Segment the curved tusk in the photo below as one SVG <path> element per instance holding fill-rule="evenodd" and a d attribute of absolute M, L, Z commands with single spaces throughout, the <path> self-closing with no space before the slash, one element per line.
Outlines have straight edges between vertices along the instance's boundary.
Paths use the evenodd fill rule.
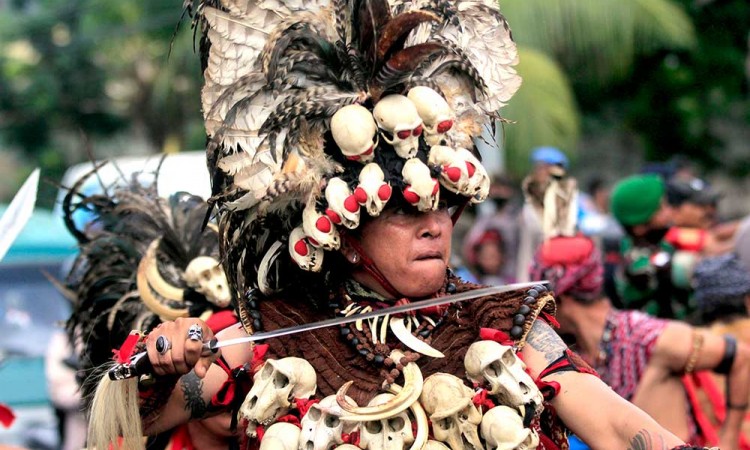
<path fill-rule="evenodd" d="M 422 450 L 426 444 L 428 439 L 429 425 L 428 418 L 423 408 L 417 400 L 409 407 L 411 410 L 416 420 L 417 428 L 417 432 L 413 443 L 409 450 Z M 389 392 L 397 395 L 402 389 L 400 386 L 394 384 L 389 388 Z"/>
<path fill-rule="evenodd" d="M 353 383 L 352 381 L 345 383 L 339 390 L 336 395 L 337 404 L 347 413 L 338 418 L 343 421 L 370 421 L 381 420 L 399 414 L 408 408 L 418 400 L 423 387 L 423 377 L 420 369 L 414 362 L 410 362 L 403 368 L 404 382 L 404 387 L 390 400 L 386 403 L 380 405 L 359 407 L 345 399 L 346 392 Z M 392 359 L 399 359 L 404 355 L 397 351 L 393 351 L 391 355 Z"/>
<path fill-rule="evenodd" d="M 146 278 L 152 289 L 163 298 L 175 301 L 183 301 L 184 297 L 184 289 L 173 286 L 163 279 L 159 271 L 156 257 L 157 251 L 161 238 L 156 238 L 149 246 L 139 265 L 139 270 L 142 263 L 145 267 Z"/>
<path fill-rule="evenodd" d="M 401 342 L 412 350 L 421 354 L 435 358 L 444 358 L 445 355 L 425 342 L 412 335 L 405 326 L 403 318 L 394 317 L 390 319 L 390 326 L 391 330 L 394 334 Z"/>
<path fill-rule="evenodd" d="M 189 314 L 188 308 L 180 309 L 172 308 L 160 302 L 153 294 L 146 275 L 147 268 L 146 257 L 141 259 L 138 267 L 136 281 L 139 294 L 143 302 L 151 311 L 159 316 L 163 320 L 174 320 L 180 317 L 187 317 Z"/>

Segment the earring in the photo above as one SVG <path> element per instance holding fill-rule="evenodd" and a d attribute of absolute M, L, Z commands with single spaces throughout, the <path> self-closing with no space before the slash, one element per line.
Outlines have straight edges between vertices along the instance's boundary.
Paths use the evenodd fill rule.
<path fill-rule="evenodd" d="M 359 255 L 355 253 L 351 256 L 350 260 L 352 264 L 357 264 L 359 261 Z"/>

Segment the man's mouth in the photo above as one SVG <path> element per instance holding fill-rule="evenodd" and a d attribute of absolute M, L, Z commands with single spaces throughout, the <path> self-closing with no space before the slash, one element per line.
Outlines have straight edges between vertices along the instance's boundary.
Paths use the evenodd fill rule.
<path fill-rule="evenodd" d="M 438 259 L 442 260 L 442 254 L 438 251 L 435 251 L 431 252 L 426 252 L 419 255 L 416 259 L 417 260 L 425 260 Z"/>

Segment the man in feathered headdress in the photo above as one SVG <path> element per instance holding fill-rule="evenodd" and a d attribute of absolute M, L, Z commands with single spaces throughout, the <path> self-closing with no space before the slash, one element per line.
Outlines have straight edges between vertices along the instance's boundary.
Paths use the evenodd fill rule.
<path fill-rule="evenodd" d="M 203 106 L 209 140 L 207 152 L 219 222 L 222 259 L 242 326 L 219 333 L 218 340 L 338 317 L 351 317 L 390 306 L 477 289 L 448 271 L 452 223 L 466 204 L 481 202 L 488 196 L 489 178 L 474 150 L 473 141 L 520 85 L 513 68 L 518 58 L 508 25 L 493 1 L 288 0 L 269 2 L 205 1 L 197 11 L 204 52 Z M 681 442 L 640 411 L 611 392 L 553 332 L 555 301 L 543 283 L 465 302 L 415 311 L 411 314 L 373 317 L 342 325 L 267 339 L 262 345 L 226 346 L 221 355 L 230 362 L 252 361 L 253 382 L 238 413 L 250 445 L 268 449 L 389 448 L 568 448 L 563 421 L 598 448 L 622 448 L 652 441 L 671 447 Z M 209 364 L 217 355 L 202 355 L 203 343 L 214 335 L 199 319 L 178 319 L 149 334 L 144 343 L 157 380 L 173 379 L 190 371 L 203 378 L 203 397 L 215 395 L 228 376 Z M 150 433 L 191 419 L 182 391 L 174 388 L 145 430 Z"/>

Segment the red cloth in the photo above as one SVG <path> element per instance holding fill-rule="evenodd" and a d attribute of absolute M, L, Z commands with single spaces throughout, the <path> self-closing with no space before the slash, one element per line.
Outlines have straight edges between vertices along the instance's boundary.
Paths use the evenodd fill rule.
<path fill-rule="evenodd" d="M 141 338 L 141 334 L 136 331 L 132 331 L 128 336 L 119 349 L 112 350 L 114 357 L 115 361 L 120 364 L 123 364 L 129 361 L 137 344 Z"/>
<path fill-rule="evenodd" d="M 213 313 L 206 321 L 206 323 L 211 330 L 215 333 L 227 328 L 232 325 L 237 323 L 238 319 L 233 310 L 224 310 Z"/>
<path fill-rule="evenodd" d="M 4 427 L 9 428 L 13 423 L 15 419 L 15 415 L 11 409 L 6 405 L 0 402 L 0 422 Z"/>
<path fill-rule="evenodd" d="M 174 431 L 171 437 L 168 447 L 169 450 L 195 450 L 191 439 L 189 434 L 187 425 L 183 424 Z"/>
<path fill-rule="evenodd" d="M 663 239 L 679 250 L 696 252 L 700 252 L 703 248 L 705 244 L 708 231 L 694 228 L 671 227 Z"/>

